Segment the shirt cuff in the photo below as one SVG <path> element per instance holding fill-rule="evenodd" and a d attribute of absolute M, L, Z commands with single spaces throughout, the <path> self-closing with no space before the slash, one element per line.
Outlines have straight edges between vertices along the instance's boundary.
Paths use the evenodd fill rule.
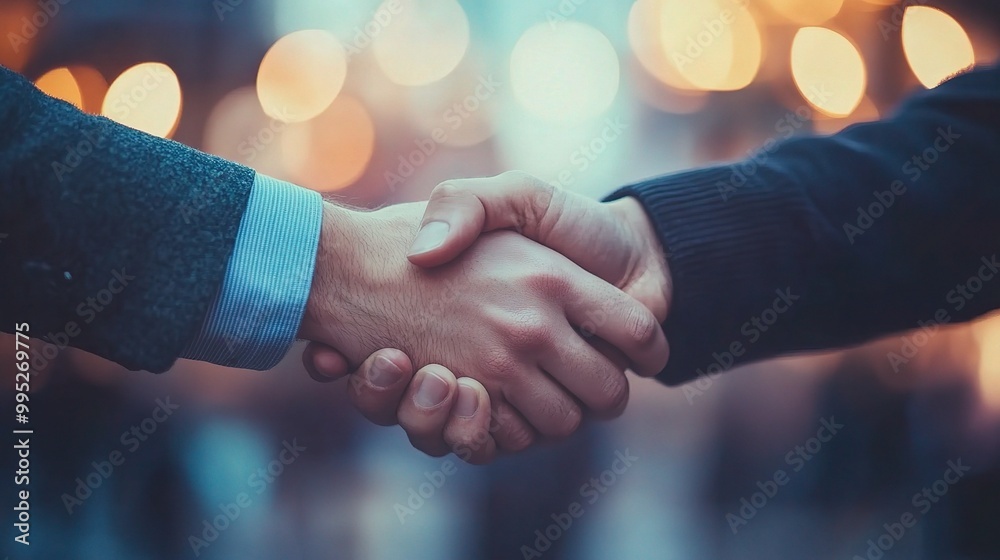
<path fill-rule="evenodd" d="M 257 173 L 222 284 L 205 318 L 200 331 L 184 350 L 182 357 L 231 367 L 261 370 L 271 369 L 283 358 L 296 337 L 310 292 L 322 219 L 322 199 L 319 193 Z"/>

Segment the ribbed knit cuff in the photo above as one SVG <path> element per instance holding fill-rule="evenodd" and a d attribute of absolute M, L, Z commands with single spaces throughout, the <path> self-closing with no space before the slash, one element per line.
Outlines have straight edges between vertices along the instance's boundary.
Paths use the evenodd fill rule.
<path fill-rule="evenodd" d="M 671 345 L 670 361 L 658 379 L 672 385 L 723 372 L 741 363 L 768 355 L 768 339 L 780 318 L 768 325 L 774 315 L 786 313 L 794 307 L 800 264 L 795 264 L 795 243 L 789 241 L 790 233 L 798 227 L 795 209 L 802 206 L 788 199 L 788 191 L 761 177 L 757 169 L 743 169 L 740 163 L 652 179 L 624 187 L 611 195 L 608 200 L 629 196 L 637 198 L 652 218 L 666 254 L 673 285 L 672 302 L 664 328 Z"/>

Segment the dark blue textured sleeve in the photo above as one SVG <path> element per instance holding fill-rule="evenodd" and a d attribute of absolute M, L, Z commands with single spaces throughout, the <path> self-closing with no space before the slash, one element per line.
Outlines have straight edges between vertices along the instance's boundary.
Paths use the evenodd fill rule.
<path fill-rule="evenodd" d="M 672 308 L 664 326 L 671 344 L 672 358 L 659 379 L 674 385 L 748 362 L 800 351 L 845 347 L 895 332 L 971 319 L 1000 307 L 1000 81 L 1000 67 L 971 71 L 909 99 L 894 115 L 879 122 L 855 125 L 831 137 L 797 138 L 766 146 L 753 160 L 642 181 L 619 190 L 612 197 L 637 197 L 655 222 L 667 255 L 674 284 Z"/>
<path fill-rule="evenodd" d="M 67 103 L 48 97 L 19 75 L 0 66 L 0 235 L 0 330 L 12 332 L 16 324 L 29 323 L 31 337 L 47 337 L 59 347 L 74 346 L 105 357 L 132 369 L 166 371 L 197 332 L 223 278 L 254 178 L 254 171 L 173 142 L 139 132 L 101 117 L 86 115 Z"/>

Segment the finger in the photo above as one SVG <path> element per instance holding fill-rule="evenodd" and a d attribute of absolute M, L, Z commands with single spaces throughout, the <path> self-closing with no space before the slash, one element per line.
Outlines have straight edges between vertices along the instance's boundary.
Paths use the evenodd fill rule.
<path fill-rule="evenodd" d="M 495 395 L 491 397 L 492 409 L 492 422 L 490 426 L 490 430 L 498 447 L 505 452 L 513 453 L 521 451 L 533 445 L 537 440 L 537 434 L 534 429 L 508 401 Z"/>
<path fill-rule="evenodd" d="M 444 439 L 451 450 L 462 460 L 472 464 L 485 464 L 490 462 L 496 457 L 497 445 L 490 431 L 491 415 L 490 417 L 491 403 L 487 390 L 475 379 L 465 377 L 458 380 L 458 393 L 456 402 L 446 423 L 444 431 Z"/>
<path fill-rule="evenodd" d="M 436 457 L 448 454 L 451 450 L 445 441 L 443 431 L 454 404 L 457 391 L 457 382 L 453 372 L 437 364 L 425 366 L 418 371 L 398 410 L 399 423 L 406 432 L 412 445 L 427 454 Z"/>
<path fill-rule="evenodd" d="M 347 359 L 339 352 L 333 348 L 316 342 L 310 342 L 306 347 L 302 355 L 303 364 L 310 377 L 318 382 L 327 383 L 334 381 L 348 374 L 350 369 Z"/>
<path fill-rule="evenodd" d="M 669 346 L 661 327 L 656 318 L 647 308 L 630 296 L 616 288 L 582 271 L 578 271 L 580 280 L 571 285 L 585 286 L 584 290 L 566 303 L 566 313 L 570 323 L 581 330 L 584 336 L 596 336 L 608 342 L 628 357 L 632 370 L 643 376 L 650 377 L 660 373 L 666 365 L 669 354 Z"/>
<path fill-rule="evenodd" d="M 588 336 L 584 335 L 584 340 L 601 354 L 612 362 L 617 370 L 624 371 L 628 369 L 630 364 L 629 359 L 615 347 L 602 339 L 595 336 Z"/>
<path fill-rule="evenodd" d="M 568 391 L 574 395 L 591 412 L 601 418 L 611 418 L 619 416 L 624 410 L 629 398 L 629 385 L 624 370 L 573 331 L 567 325 L 564 333 L 557 337 L 560 342 L 549 352 L 541 357 L 540 365 L 546 371 Z"/>
<path fill-rule="evenodd" d="M 386 426 L 398 424 L 397 414 L 403 395 L 413 376 L 412 364 L 407 355 L 400 350 L 392 349 L 384 349 L 375 352 L 349 377 L 348 392 L 352 403 L 367 419 L 376 424 Z"/>
<path fill-rule="evenodd" d="M 527 237 L 538 240 L 538 226 L 549 206 L 555 187 L 521 172 L 509 172 L 498 176 L 489 178 L 452 180 L 438 185 L 432 192 L 418 233 L 408 255 L 410 262 L 425 267 L 436 266 L 450 261 L 471 245 L 484 232 L 505 228 L 514 228 Z"/>
<path fill-rule="evenodd" d="M 582 412 L 578 404 L 548 375 L 538 371 L 523 382 L 504 388 L 504 394 L 507 399 L 533 427 L 541 435 L 553 438 L 565 438 L 577 430 L 582 420 Z"/>

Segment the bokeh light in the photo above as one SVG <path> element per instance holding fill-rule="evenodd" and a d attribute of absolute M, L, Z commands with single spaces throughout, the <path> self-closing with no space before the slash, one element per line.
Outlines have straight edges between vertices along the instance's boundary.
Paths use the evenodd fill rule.
<path fill-rule="evenodd" d="M 800 93 L 814 107 L 829 116 L 840 117 L 849 115 L 858 107 L 866 90 L 867 78 L 865 66 L 859 50 L 844 36 L 827 28 L 817 27 L 807 27 L 799 30 L 794 37 L 791 53 L 791 67 L 794 81 Z"/>
<path fill-rule="evenodd" d="M 81 91 L 76 79 L 69 69 L 64 67 L 60 67 L 49 71 L 36 80 L 35 85 L 42 91 L 50 96 L 70 103 L 78 108 L 82 108 L 83 104 Z"/>
<path fill-rule="evenodd" d="M 372 50 L 379 66 L 392 82 L 406 86 L 420 86 L 442 79 L 456 68 L 468 49 L 470 37 L 468 20 L 463 9 L 456 0 L 387 0 L 380 9 L 388 9 L 388 3 L 392 2 L 399 5 L 390 24 L 384 27 L 372 43 Z"/>
<path fill-rule="evenodd" d="M 0 64 L 16 72 L 21 72 L 31 58 L 38 43 L 40 30 L 31 23 L 31 19 L 38 10 L 38 6 L 33 0 L 5 0 L 0 6 L 0 35 L 4 40 L 4 45 L 0 50 Z"/>
<path fill-rule="evenodd" d="M 1000 412 L 1000 318 L 996 317 L 983 321 L 976 325 L 976 332 L 980 349 L 979 372 L 979 382 L 982 399 L 991 410 Z"/>
<path fill-rule="evenodd" d="M 692 2 L 684 0 L 664 0 L 659 14 L 655 15 L 660 19 L 660 40 L 668 63 L 692 86 L 699 89 L 711 90 L 726 81 L 734 62 L 734 38 L 730 24 L 722 23 L 720 17 L 722 10 L 720 2 L 716 0 Z"/>
<path fill-rule="evenodd" d="M 263 57 L 257 74 L 257 92 L 264 113 L 283 122 L 302 122 L 315 117 L 327 109 L 341 91 L 347 75 L 347 62 L 346 51 L 338 40 L 329 32 L 318 30 L 303 30 L 288 34 L 275 42 Z"/>
<path fill-rule="evenodd" d="M 207 152 L 251 167 L 263 173 L 274 176 L 281 176 L 285 173 L 282 158 L 281 142 L 286 131 L 290 125 L 266 115 L 260 106 L 255 88 L 250 85 L 230 92 L 218 102 L 212 110 L 206 122 L 204 137 L 204 148 Z"/>
<path fill-rule="evenodd" d="M 661 11 L 662 13 L 666 0 L 638 0 L 633 4 L 628 17 L 628 38 L 633 52 L 643 68 L 652 76 L 664 84 L 677 89 L 691 89 L 695 88 L 680 73 L 668 58 L 663 44 Z"/>
<path fill-rule="evenodd" d="M 844 0 L 767 0 L 767 4 L 777 13 L 790 21 L 803 25 L 818 25 L 830 19 L 838 14 L 844 4 Z"/>
<path fill-rule="evenodd" d="M 649 14 L 659 20 L 659 36 L 666 63 L 673 67 L 668 75 L 677 74 L 693 88 L 705 90 L 728 91 L 741 89 L 751 83 L 761 64 L 762 46 L 760 33 L 750 12 L 745 7 L 718 0 L 705 0 L 697 2 L 690 2 L 683 0 L 662 0 L 658 14 Z"/>
<path fill-rule="evenodd" d="M 109 86 L 108 82 L 98 70 L 90 66 L 71 66 L 69 69 L 76 81 L 81 93 L 83 106 L 81 108 L 88 113 L 99 114 Z"/>
<path fill-rule="evenodd" d="M 101 114 L 124 125 L 158 136 L 169 138 L 173 134 L 180 119 L 182 106 L 182 94 L 179 81 L 173 70 L 167 65 L 156 62 L 139 63 L 126 70 L 113 81 L 108 90 L 102 106 Z"/>
<path fill-rule="evenodd" d="M 937 9 L 923 6 L 911 6 L 906 11 L 903 18 L 902 39 L 905 55 L 910 67 L 924 87 L 933 88 L 954 74 L 973 65 L 975 60 L 973 46 L 967 34 L 960 24 L 949 15 Z"/>
<path fill-rule="evenodd" d="M 526 31 L 519 39 L 512 52 L 510 64 L 511 85 L 515 98 L 532 113 L 547 120 L 562 122 L 581 122 L 595 117 L 606 111 L 618 93 L 620 78 L 620 68 L 617 54 L 609 39 L 593 27 L 577 22 L 564 22 L 557 25 L 539 24 Z"/>
<path fill-rule="evenodd" d="M 339 97 L 320 115 L 307 123 L 289 126 L 282 143 L 284 164 L 294 182 L 319 191 L 335 191 L 351 185 L 360 178 L 368 166 L 373 154 L 375 145 L 375 128 L 369 112 L 361 102 L 352 97 L 344 95 Z"/>
<path fill-rule="evenodd" d="M 741 89 L 751 84 L 759 71 L 763 56 L 763 49 L 762 36 L 755 20 L 750 11 L 743 7 L 736 5 L 731 8 L 733 20 L 731 27 L 734 53 L 732 66 L 724 82 L 716 85 L 715 89 L 721 91 L 733 91 Z"/>
<path fill-rule="evenodd" d="M 443 80 L 427 86 L 408 90 L 406 116 L 417 125 L 422 134 L 439 140 L 441 144 L 456 147 L 467 147 L 482 143 L 494 134 L 494 115 L 505 85 L 483 68 L 464 64 Z"/>

